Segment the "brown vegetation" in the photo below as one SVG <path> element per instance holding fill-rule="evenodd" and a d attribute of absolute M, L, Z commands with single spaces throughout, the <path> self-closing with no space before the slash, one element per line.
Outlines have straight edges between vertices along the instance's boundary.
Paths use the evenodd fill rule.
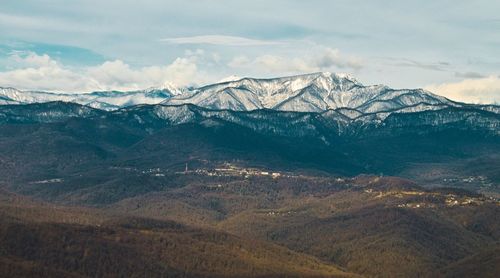
<path fill-rule="evenodd" d="M 75 208 L 66 208 L 32 204 L 27 209 L 18 204 L 9 204 L 3 203 L 0 224 L 0 268 L 2 277 L 38 277 L 42 276 L 59 277 L 232 277 L 331 277 L 352 276 L 332 265 L 327 264 L 313 257 L 297 253 L 282 247 L 256 240 L 248 240 L 222 232 L 208 229 L 193 228 L 173 221 L 163 221 L 132 217 L 124 217 L 108 214 L 93 214 L 93 210 L 82 208 L 79 214 Z M 83 222 L 92 224 L 77 224 Z"/>

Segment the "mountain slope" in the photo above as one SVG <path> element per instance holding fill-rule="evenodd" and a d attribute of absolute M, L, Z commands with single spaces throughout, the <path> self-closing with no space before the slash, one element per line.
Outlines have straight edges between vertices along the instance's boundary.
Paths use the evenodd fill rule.
<path fill-rule="evenodd" d="M 175 106 L 151 105 L 137 106 L 110 112 L 93 109 L 75 104 L 56 102 L 41 104 L 0 106 L 0 122 L 2 129 L 0 136 L 0 183 L 12 184 L 24 193 L 60 201 L 75 195 L 74 202 L 102 204 L 165 188 L 175 187 L 177 183 L 171 174 L 182 170 L 186 162 L 202 168 L 211 168 L 228 161 L 237 161 L 241 164 L 286 171 L 310 170 L 343 175 L 355 175 L 363 173 L 407 174 L 414 178 L 426 175 L 431 170 L 423 171 L 427 167 L 439 167 L 449 172 L 451 176 L 443 176 L 439 182 L 451 177 L 465 179 L 468 175 L 481 176 L 492 181 L 488 188 L 486 183 L 465 183 L 464 186 L 487 189 L 492 192 L 498 190 L 499 159 L 494 156 L 500 152 L 499 127 L 500 115 L 478 109 L 451 108 L 413 113 L 394 113 L 378 123 L 353 122 L 339 113 L 304 113 L 267 110 L 247 111 L 214 111 L 190 105 Z M 158 168 L 165 170 L 164 176 L 153 177 L 141 172 Z M 39 186 L 42 181 L 53 184 L 49 187 Z M 136 169 L 132 171 L 110 170 L 116 168 Z M 41 161 L 33 157 L 45 157 Z M 105 194 L 110 189 L 114 194 Z M 482 161 L 478 166 L 474 161 Z"/>
<path fill-rule="evenodd" d="M 279 201 L 269 207 L 250 209 L 232 215 L 219 222 L 219 227 L 244 236 L 265 239 L 279 243 L 297 251 L 312 254 L 325 260 L 332 261 L 352 271 L 371 277 L 439 277 L 440 268 L 498 243 L 498 238 L 487 236 L 480 230 L 474 230 L 473 225 L 467 227 L 464 223 L 478 223 L 476 215 L 461 221 L 452 221 L 453 216 L 468 214 L 459 210 L 474 211 L 488 210 L 493 216 L 498 214 L 498 204 L 478 204 L 452 207 L 446 205 L 446 199 L 457 194 L 452 191 L 431 192 L 423 190 L 414 184 L 398 178 L 363 177 L 359 179 L 350 180 L 347 184 L 355 184 L 353 188 L 330 193 L 321 192 L 317 185 L 316 194 L 310 195 L 306 200 L 298 197 L 303 191 L 292 197 L 284 197 L 290 190 L 281 193 L 275 200 L 288 200 L 280 205 Z M 496 227 L 496 217 L 487 219 L 488 224 L 483 223 L 485 228 Z M 473 267 L 472 261 L 464 261 L 462 267 Z M 493 274 L 494 270 L 490 268 L 483 272 Z M 228 185 L 224 189 L 226 193 L 232 185 Z M 330 186 L 332 192 L 334 187 L 331 181 Z"/>

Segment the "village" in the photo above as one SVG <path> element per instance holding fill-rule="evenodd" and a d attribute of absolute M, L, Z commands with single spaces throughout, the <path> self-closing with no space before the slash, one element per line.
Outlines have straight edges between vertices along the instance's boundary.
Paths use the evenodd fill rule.
<path fill-rule="evenodd" d="M 448 207 L 481 205 L 485 203 L 492 203 L 500 206 L 500 202 L 497 198 L 480 196 L 475 197 L 467 196 L 462 196 L 455 194 L 446 194 L 435 192 L 428 192 L 417 190 L 391 190 L 387 191 L 369 188 L 364 190 L 364 192 L 371 195 L 375 198 L 380 198 L 391 197 L 399 199 L 407 199 L 409 196 L 417 198 L 406 202 L 397 204 L 396 207 L 413 209 L 434 208 L 444 206 Z M 189 163 L 184 163 L 184 170 L 173 172 L 177 175 L 197 175 L 211 177 L 236 177 L 248 179 L 254 177 L 268 177 L 273 179 L 286 178 L 307 178 L 307 176 L 299 175 L 294 175 L 288 172 L 272 171 L 267 169 L 248 167 L 241 167 L 229 162 L 225 162 L 213 168 L 203 168 L 189 169 Z M 116 167 L 112 168 L 116 170 L 136 171 L 148 175 L 156 177 L 165 177 L 170 171 L 159 168 L 151 168 L 143 170 L 128 167 L 124 168 Z M 470 183 L 488 183 L 487 178 L 480 176 L 476 177 L 470 177 L 458 179 L 444 179 L 443 181 L 447 182 L 460 181 Z M 335 182 L 340 183 L 346 183 L 350 179 L 340 178 L 334 178 Z M 208 186 L 213 189 L 218 189 L 223 187 L 222 183 Z M 279 216 L 283 214 L 279 212 L 269 212 L 269 216 Z M 428 198 L 432 196 L 433 202 Z M 420 199 L 428 199 L 430 200 L 424 201 Z"/>
<path fill-rule="evenodd" d="M 189 163 L 185 163 L 182 171 L 174 171 L 157 167 L 149 168 L 142 170 L 135 167 L 122 167 L 114 166 L 107 168 L 110 170 L 132 172 L 136 172 L 145 175 L 156 177 L 164 177 L 170 174 L 181 175 L 199 175 L 213 177 L 241 177 L 247 179 L 251 177 L 269 177 L 274 179 L 286 177 L 289 178 L 294 178 L 301 177 L 306 178 L 307 176 L 300 175 L 279 171 L 272 171 L 268 169 L 248 167 L 241 167 L 228 162 L 225 162 L 214 168 L 199 168 L 191 169 Z"/>
<path fill-rule="evenodd" d="M 228 177 L 228 176 L 249 178 L 256 176 L 270 177 L 276 179 L 282 177 L 297 177 L 296 175 L 292 175 L 287 173 L 271 171 L 256 168 L 252 168 L 248 167 L 242 168 L 227 162 L 225 162 L 220 166 L 216 168 L 212 169 L 200 169 L 190 170 L 187 162 L 185 165 L 185 170 L 182 172 L 176 172 L 176 174 L 193 174 L 209 176 L 214 177 Z"/>

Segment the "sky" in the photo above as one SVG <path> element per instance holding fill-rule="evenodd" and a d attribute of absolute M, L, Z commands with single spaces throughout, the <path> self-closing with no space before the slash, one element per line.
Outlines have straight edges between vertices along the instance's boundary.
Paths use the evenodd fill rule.
<path fill-rule="evenodd" d="M 0 86 L 31 90 L 82 92 L 98 90 L 132 90 L 164 85 L 197 86 L 224 80 L 229 76 L 250 77 L 274 77 L 323 71 L 349 73 L 365 85 L 384 84 L 394 88 L 423 88 L 458 101 L 481 103 L 500 103 L 500 0 L 425 0 L 417 1 L 385 0 L 346 1 L 252 0 L 192 0 L 188 1 L 156 0 L 131 1 L 127 0 L 0 0 Z"/>

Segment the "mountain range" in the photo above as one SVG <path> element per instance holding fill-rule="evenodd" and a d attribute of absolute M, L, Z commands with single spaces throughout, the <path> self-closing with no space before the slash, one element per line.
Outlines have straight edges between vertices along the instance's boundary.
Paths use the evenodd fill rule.
<path fill-rule="evenodd" d="M 405 109 L 412 112 L 437 109 L 444 107 L 463 107 L 463 103 L 455 102 L 421 89 L 392 89 L 384 85 L 378 85 L 364 86 L 350 75 L 322 72 L 302 75 L 268 79 L 244 78 L 199 87 L 179 88 L 169 85 L 144 90 L 124 92 L 114 91 L 103 91 L 88 93 L 56 93 L 32 91 L 22 91 L 11 88 L 0 88 L 0 104 L 17 104 L 40 103 L 54 101 L 72 102 L 106 110 L 112 110 L 140 104 L 156 104 L 161 103 L 167 105 L 192 104 L 202 107 L 217 110 L 249 111 L 261 109 L 269 109 L 282 111 L 305 112 L 319 112 L 338 109 L 353 110 L 348 114 L 371 113 L 377 113 Z M 499 112 L 498 107 L 487 106 L 483 108 Z"/>
<path fill-rule="evenodd" d="M 165 86 L 161 87 L 154 87 L 143 90 L 122 92 L 120 91 L 99 91 L 88 93 L 60 93 L 36 91 L 23 91 L 12 88 L 0 88 L 0 105 L 5 104 L 19 104 L 44 103 L 54 101 L 58 101 L 76 103 L 103 110 L 114 110 L 125 107 L 141 104 L 157 104 L 176 94 L 181 94 L 180 90 L 170 86 Z"/>
<path fill-rule="evenodd" d="M 177 88 L 169 86 L 129 92 L 107 91 L 81 94 L 67 93 L 56 93 L 29 91 L 24 92 L 11 88 L 0 88 L 0 104 L 19 104 L 42 103 L 57 101 L 74 103 L 118 114 L 123 113 L 134 113 L 139 110 L 151 110 L 156 116 L 173 124 L 192 122 L 200 118 L 216 118 L 249 126 L 259 129 L 274 129 L 279 133 L 290 132 L 290 125 L 295 125 L 294 130 L 303 130 L 299 133 L 315 132 L 320 133 L 318 125 L 326 126 L 330 133 L 353 133 L 370 126 L 381 126 L 400 117 L 387 118 L 391 115 L 399 114 L 403 115 L 412 114 L 424 117 L 427 124 L 435 126 L 456 122 L 460 122 L 488 129 L 494 133 L 499 129 L 498 116 L 500 107 L 493 105 L 475 105 L 456 102 L 420 89 L 411 89 L 395 90 L 383 85 L 365 86 L 349 75 L 322 72 L 295 76 L 267 79 L 244 78 L 195 88 Z M 280 112 L 276 113 L 258 112 L 266 110 Z M 140 122 L 140 115 L 135 115 L 136 119 Z M 143 105 L 157 105 L 149 108 Z M 273 123 L 265 123 L 269 119 Z M 243 114 L 236 112 L 249 112 Z"/>
<path fill-rule="evenodd" d="M 498 277 L 500 262 L 500 106 L 458 103 L 423 90 L 394 90 L 382 85 L 364 86 L 349 75 L 324 73 L 269 79 L 242 78 L 196 88 L 163 87 L 131 92 L 106 91 L 82 94 L 38 92 L 25 92 L 9 88 L 0 89 L 0 276 L 13 277 L 93 277 L 97 276 L 170 277 Z"/>

